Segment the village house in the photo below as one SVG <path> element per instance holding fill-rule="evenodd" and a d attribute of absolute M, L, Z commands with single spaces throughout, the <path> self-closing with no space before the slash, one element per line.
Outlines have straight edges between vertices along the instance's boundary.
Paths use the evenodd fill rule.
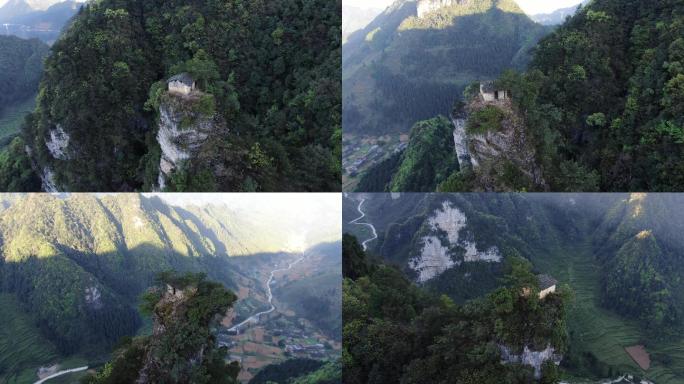
<path fill-rule="evenodd" d="M 548 275 L 542 274 L 537 276 L 539 281 L 539 289 L 540 287 L 539 298 L 544 299 L 547 295 L 556 291 L 557 280 Z"/>
<path fill-rule="evenodd" d="M 538 295 L 540 300 L 545 298 L 548 295 L 556 291 L 557 280 L 548 275 L 544 274 L 537 275 L 540 291 Z M 522 296 L 527 297 L 533 291 L 528 287 L 524 287 L 522 290 Z"/>
<path fill-rule="evenodd" d="M 489 81 L 485 82 L 480 82 L 480 94 L 484 101 L 487 102 L 498 100 L 505 100 L 510 98 L 510 92 L 506 90 L 500 90 L 496 89 L 493 82 Z"/>
<path fill-rule="evenodd" d="M 190 74 L 186 73 L 182 73 L 174 76 L 169 79 L 167 83 L 169 92 L 184 95 L 188 95 L 196 89 L 196 83 Z"/>

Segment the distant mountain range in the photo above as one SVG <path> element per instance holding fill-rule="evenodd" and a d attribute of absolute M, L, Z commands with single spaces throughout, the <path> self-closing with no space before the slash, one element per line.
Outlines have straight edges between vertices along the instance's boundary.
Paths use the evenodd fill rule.
<path fill-rule="evenodd" d="M 364 8 L 346 5 L 343 4 L 342 9 L 342 28 L 343 42 L 346 42 L 347 38 L 353 33 L 367 26 L 374 18 L 380 14 L 383 10 L 379 8 Z"/>
<path fill-rule="evenodd" d="M 554 11 L 550 13 L 538 14 L 529 16 L 535 21 L 541 24 L 546 25 L 558 25 L 564 22 L 566 18 L 571 16 L 575 14 L 579 7 L 586 5 L 591 0 L 583 0 L 582 3 L 571 7 L 563 8 Z"/>
<path fill-rule="evenodd" d="M 53 1 L 55 0 L 45 1 L 9 0 L 0 9 L 0 34 L 9 35 L 14 35 L 23 38 L 38 38 L 51 45 L 57 39 L 63 28 L 67 23 L 78 11 L 83 4 L 83 0 Z"/>

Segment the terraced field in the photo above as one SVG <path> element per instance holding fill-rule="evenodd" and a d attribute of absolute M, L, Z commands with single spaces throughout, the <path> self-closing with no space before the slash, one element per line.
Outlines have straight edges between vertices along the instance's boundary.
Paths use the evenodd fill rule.
<path fill-rule="evenodd" d="M 634 374 L 648 379 L 657 384 L 684 384 L 684 339 L 664 341 L 650 344 L 647 349 L 650 354 L 666 354 L 672 358 L 672 363 L 667 367 L 655 361 L 647 372 L 642 371 L 625 352 L 624 347 L 636 344 L 645 337 L 641 332 L 636 322 L 626 320 L 618 315 L 599 306 L 601 270 L 593 255 L 591 246 L 587 244 L 580 244 L 558 251 L 560 254 L 545 260 L 534 260 L 535 265 L 541 270 L 555 276 L 560 282 L 569 284 L 575 292 L 575 300 L 568 319 L 569 326 L 574 336 L 570 343 L 579 350 L 590 351 L 602 362 L 612 366 L 622 373 Z"/>
<path fill-rule="evenodd" d="M 31 383 L 36 380 L 35 370 L 37 365 L 55 362 L 59 357 L 53 345 L 47 340 L 42 337 L 29 318 L 20 308 L 14 296 L 0 293 L 0 351 L 0 382 L 10 384 L 18 384 Z"/>

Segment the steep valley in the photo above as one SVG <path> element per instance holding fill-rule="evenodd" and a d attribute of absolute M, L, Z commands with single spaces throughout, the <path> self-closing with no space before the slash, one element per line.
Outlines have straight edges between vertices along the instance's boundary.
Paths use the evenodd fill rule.
<path fill-rule="evenodd" d="M 314 229 L 296 223 L 301 219 L 270 214 L 267 208 L 249 210 L 239 204 L 202 204 L 172 205 L 158 195 L 58 195 L 35 194 L 31 195 L 1 195 L 0 230 L 2 234 L 2 257 L 0 261 L 0 298 L 3 304 L 2 320 L 5 325 L 0 340 L 0 381 L 14 384 L 33 383 L 41 366 L 45 369 L 42 378 L 62 370 L 86 366 L 90 369 L 99 369 L 122 338 L 152 333 L 150 319 L 139 312 L 140 295 L 153 285 L 157 274 L 166 271 L 205 273 L 207 277 L 236 293 L 238 299 L 225 321 L 226 329 L 269 305 L 265 283 L 274 265 L 291 262 L 305 254 L 306 265 L 284 277 L 276 273 L 273 287 L 275 308 L 284 321 L 296 328 L 301 321 L 306 323 L 306 329 L 339 346 L 339 306 L 339 254 L 339 245 L 322 233 L 340 233 L 324 219 Z M 317 298 L 289 293 L 298 284 L 320 284 L 321 290 Z M 288 360 L 284 347 L 275 343 L 270 347 L 262 337 L 251 341 L 256 349 L 273 348 L 279 352 L 277 362 Z M 61 376 L 53 382 L 76 380 L 88 372 L 78 372 Z M 335 360 L 340 354 L 333 349 L 315 357 L 320 360 Z M 250 367 L 251 376 L 267 364 Z M 317 317 L 323 310 L 327 311 L 328 317 Z M 307 246 L 314 239 L 324 243 Z M 233 355 L 228 361 L 243 361 Z"/>

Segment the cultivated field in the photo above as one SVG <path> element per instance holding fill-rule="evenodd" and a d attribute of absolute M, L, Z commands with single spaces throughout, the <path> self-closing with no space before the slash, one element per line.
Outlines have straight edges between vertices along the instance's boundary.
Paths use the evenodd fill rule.
<path fill-rule="evenodd" d="M 611 366 L 622 374 L 629 373 L 644 377 L 658 384 L 684 384 L 684 339 L 653 342 L 646 349 L 651 355 L 664 354 L 671 357 L 672 363 L 667 366 L 653 360 L 650 368 L 646 373 L 632 360 L 625 350 L 625 347 L 638 344 L 645 336 L 636 322 L 627 320 L 616 314 L 599 306 L 600 293 L 601 269 L 593 257 L 591 244 L 569 245 L 564 249 L 554 251 L 562 254 L 546 260 L 537 257 L 533 262 L 540 270 L 551 274 L 562 283 L 568 283 L 576 293 L 575 301 L 569 315 L 568 323 L 572 337 L 570 342 L 576 350 L 591 352 L 601 362 Z"/>

